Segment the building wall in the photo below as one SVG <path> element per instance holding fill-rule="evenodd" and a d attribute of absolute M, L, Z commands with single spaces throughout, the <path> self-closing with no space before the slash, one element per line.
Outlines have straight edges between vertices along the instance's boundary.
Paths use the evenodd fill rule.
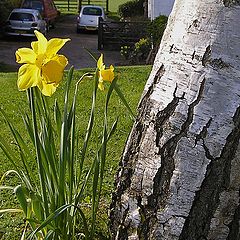
<path fill-rule="evenodd" d="M 175 0 L 148 0 L 148 17 L 152 20 L 161 15 L 165 15 L 168 16 L 170 14 Z"/>

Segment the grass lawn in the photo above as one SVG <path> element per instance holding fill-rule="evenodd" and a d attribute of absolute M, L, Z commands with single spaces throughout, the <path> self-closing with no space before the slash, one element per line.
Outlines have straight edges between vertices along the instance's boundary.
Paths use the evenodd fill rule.
<path fill-rule="evenodd" d="M 67 1 L 59 0 L 58 1 L 54 1 L 56 5 L 57 5 L 59 10 L 61 10 L 61 13 L 70 13 L 74 14 L 78 11 L 73 9 L 75 8 L 74 7 L 69 10 L 71 11 L 67 11 Z M 129 0 L 109 0 L 109 11 L 112 12 L 116 13 L 118 10 L 118 6 L 126 2 L 131 1 Z M 91 4 L 95 5 L 99 5 L 98 1 L 91 0 L 90 3 Z M 76 6 L 76 3 L 78 1 L 72 1 L 73 2 L 75 3 L 74 6 Z M 65 7 L 63 7 L 63 3 L 65 3 Z M 104 3 L 103 1 L 102 3 Z M 70 2 L 71 3 L 71 0 Z"/>
<path fill-rule="evenodd" d="M 118 6 L 126 2 L 131 1 L 129 0 L 109 0 L 109 11 L 112 12 L 117 12 L 118 10 Z"/>
<path fill-rule="evenodd" d="M 116 172 L 124 146 L 126 140 L 133 123 L 126 109 L 120 101 L 115 92 L 110 101 L 109 112 L 110 120 L 114 121 L 117 116 L 119 116 L 119 121 L 117 130 L 108 146 L 108 154 L 106 172 L 103 189 L 101 211 L 98 229 L 107 235 L 107 212 L 113 187 L 114 176 Z M 0 72 L 0 82 L 1 86 L 0 93 L 1 102 L 0 107 L 3 108 L 11 120 L 20 132 L 24 139 L 28 138 L 23 124 L 21 120 L 21 112 L 28 111 L 28 106 L 25 92 L 18 92 L 16 85 L 17 73 L 6 73 Z M 115 69 L 119 76 L 118 83 L 132 109 L 136 114 L 136 109 L 138 102 L 151 69 L 150 66 L 136 66 L 132 67 L 120 67 Z M 77 115 L 77 121 L 79 125 L 79 134 L 81 142 L 84 135 L 91 105 L 92 81 L 86 79 L 81 85 L 79 91 Z M 11 240 L 20 239 L 20 234 L 23 227 L 23 221 L 20 215 L 12 214 L 4 215 L 0 215 L 0 240 Z M 0 209 L 17 207 L 15 199 L 11 191 L 2 190 L 0 193 Z M 1 131 L 0 133 L 5 139 L 11 147 L 16 148 L 14 144 L 13 139 L 1 115 L 0 116 Z M 7 159 L 0 148 L 0 163 L 1 161 L 0 178 L 8 170 L 13 169 L 13 167 Z M 99 91 L 97 102 L 97 117 L 101 123 L 103 109 L 103 105 L 105 94 Z M 49 100 L 52 105 L 56 97 L 61 105 L 63 102 L 64 80 L 55 94 Z M 76 82 L 79 78 L 86 70 L 74 72 L 74 82 Z M 96 141 L 92 141 L 90 148 L 92 152 L 89 157 L 94 156 L 94 150 L 96 146 Z M 17 180 L 11 176 L 7 181 L 10 185 L 17 185 Z M 99 138 L 97 128 L 94 133 L 95 139 Z M 32 168 L 35 172 L 35 161 L 33 158 Z M 86 197 L 87 200 L 87 192 Z"/>

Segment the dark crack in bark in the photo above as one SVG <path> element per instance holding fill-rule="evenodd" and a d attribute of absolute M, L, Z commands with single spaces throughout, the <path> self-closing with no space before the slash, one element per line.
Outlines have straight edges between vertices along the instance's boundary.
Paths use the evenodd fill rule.
<path fill-rule="evenodd" d="M 158 153 L 161 157 L 161 166 L 158 170 L 154 178 L 153 183 L 153 192 L 148 198 L 148 203 L 145 207 L 146 211 L 145 212 L 145 218 L 144 216 L 145 221 L 140 225 L 141 229 L 139 232 L 141 233 L 140 238 L 144 236 L 144 239 L 149 239 L 145 237 L 145 236 L 151 233 L 150 229 L 156 221 L 156 216 L 157 212 L 160 208 L 164 208 L 169 194 L 169 189 L 170 181 L 172 177 L 175 166 L 173 157 L 176 150 L 178 144 L 182 137 L 186 136 L 189 128 L 193 120 L 195 106 L 196 107 L 200 101 L 203 94 L 205 83 L 205 79 L 201 82 L 197 98 L 189 105 L 187 114 L 187 118 L 181 127 L 180 132 L 167 141 L 163 146 L 159 146 L 159 151 Z M 159 125 L 159 129 L 155 129 L 160 132 L 159 133 L 158 137 L 161 137 L 161 125 Z M 173 106 L 176 107 L 179 100 L 175 99 Z M 161 118 L 155 122 L 159 122 L 163 123 Z M 162 114 L 161 117 L 166 118 L 166 114 Z M 156 139 L 156 142 L 159 142 L 159 139 Z M 167 115 L 169 120 L 170 115 Z"/>
<path fill-rule="evenodd" d="M 146 227 L 141 224 L 146 221 L 146 215 L 147 217 L 146 209 L 144 205 L 142 205 L 142 200 L 141 196 L 138 196 L 138 200 L 137 198 L 138 203 L 139 211 L 141 218 L 141 223 L 138 228 L 138 236 L 141 236 L 141 239 L 148 239 L 148 230 L 146 229 L 143 230 L 144 227 Z"/>
<path fill-rule="evenodd" d="M 210 63 L 211 59 L 211 52 L 212 54 L 211 50 L 211 46 L 209 45 L 206 49 L 206 50 L 202 58 L 202 65 L 205 66 L 209 63 Z"/>
<path fill-rule="evenodd" d="M 229 233 L 227 239 L 225 240 L 239 240 L 240 238 L 240 201 L 239 204 L 235 211 L 233 219 L 229 225 L 228 224 L 229 229 Z M 239 192 L 239 199 L 240 197 L 240 190 Z"/>
<path fill-rule="evenodd" d="M 128 238 L 128 232 L 127 228 L 128 229 L 130 225 L 128 224 L 126 228 L 125 224 L 125 220 L 127 217 L 129 209 L 129 207 L 127 208 L 126 209 L 123 214 L 121 223 L 120 223 L 118 231 L 119 231 L 119 235 L 118 240 L 127 240 Z"/>
<path fill-rule="evenodd" d="M 124 236 L 128 231 L 129 225 L 125 227 L 123 222 L 122 224 L 122 216 L 118 213 L 122 210 L 121 201 L 121 197 L 124 193 L 131 185 L 131 179 L 133 174 L 134 166 L 137 161 L 140 143 L 143 137 L 144 133 L 148 127 L 145 123 L 148 117 L 152 107 L 151 101 L 149 97 L 152 93 L 156 84 L 159 82 L 165 71 L 163 64 L 157 72 L 154 78 L 153 84 L 149 88 L 145 95 L 143 97 L 140 103 L 138 108 L 139 110 L 139 114 L 136 120 L 136 123 L 134 127 L 133 131 L 131 135 L 131 141 L 128 145 L 128 148 L 120 163 L 120 167 L 117 174 L 115 182 L 116 192 L 112 194 L 112 202 L 110 208 L 110 227 L 113 234 L 113 238 L 114 240 L 118 229 L 118 226 L 121 225 L 121 229 L 119 231 L 118 235 L 118 239 L 125 239 Z"/>
<path fill-rule="evenodd" d="M 176 86 L 173 95 L 173 99 L 167 106 L 164 110 L 160 111 L 156 114 L 155 121 L 154 120 L 155 125 L 154 128 L 156 132 L 156 146 L 159 147 L 159 142 L 162 136 L 163 132 L 163 126 L 166 122 L 172 115 L 176 109 L 176 108 L 178 105 L 180 100 L 184 99 L 185 93 L 183 93 L 181 97 L 177 97 L 176 94 L 177 88 L 177 84 Z"/>
<path fill-rule="evenodd" d="M 164 65 L 161 65 L 154 77 L 154 79 L 152 85 L 151 85 L 146 93 L 141 100 L 141 103 L 140 101 L 138 109 L 140 113 L 144 111 L 143 108 L 146 108 L 146 105 L 149 100 L 149 96 L 152 94 L 153 90 L 156 85 L 160 80 L 165 72 L 165 70 Z"/>
<path fill-rule="evenodd" d="M 192 60 L 194 60 L 196 52 L 195 50 L 192 55 Z"/>
<path fill-rule="evenodd" d="M 208 157 L 211 161 L 207 168 L 205 176 L 200 189 L 196 194 L 192 207 L 188 216 L 186 220 L 181 234 L 179 240 L 188 240 L 197 239 L 201 236 L 207 236 L 210 228 L 210 223 L 219 204 L 219 199 L 220 193 L 229 187 L 230 176 L 231 168 L 231 162 L 235 156 L 239 142 L 240 136 L 240 107 L 238 107 L 233 117 L 234 127 L 231 132 L 226 139 L 226 143 L 221 152 L 220 157 L 214 158 L 211 155 Z M 205 154 L 208 156 L 208 153 Z"/>
<path fill-rule="evenodd" d="M 205 153 L 206 158 L 212 161 L 216 160 L 215 159 L 211 154 L 209 148 L 207 147 L 204 139 L 202 139 L 203 141 L 203 146 Z"/>
<path fill-rule="evenodd" d="M 230 67 L 230 64 L 227 63 L 222 60 L 222 58 L 217 58 L 219 59 L 212 59 L 210 63 L 211 66 L 216 69 L 217 68 L 221 69 Z"/>
<path fill-rule="evenodd" d="M 212 52 L 210 44 L 206 49 L 204 54 L 202 58 L 202 64 L 204 67 L 208 65 L 212 66 L 215 69 L 221 69 L 230 67 L 230 64 L 222 60 L 224 59 L 220 58 L 212 58 Z"/>
<path fill-rule="evenodd" d="M 170 51 L 169 51 L 171 54 L 174 47 L 174 44 L 172 44 L 170 48 Z"/>
<path fill-rule="evenodd" d="M 200 21 L 197 19 L 196 18 L 188 28 L 189 29 L 193 28 L 191 27 L 198 28 L 199 27 Z"/>
<path fill-rule="evenodd" d="M 139 149 L 139 144 L 142 138 L 142 134 L 144 130 L 144 126 L 143 126 L 142 122 L 139 121 L 135 126 L 134 130 L 132 134 L 132 140 L 126 153 L 120 164 L 120 168 L 115 181 L 115 187 L 117 187 L 117 191 L 112 194 L 112 201 L 110 207 L 110 225 L 113 235 L 113 239 L 115 239 L 115 235 L 119 229 L 119 235 L 118 239 L 128 239 L 123 237 L 127 235 L 127 230 L 128 226 L 124 226 L 124 223 L 122 223 L 122 216 L 120 216 L 120 212 L 122 212 L 121 199 L 122 194 L 126 191 L 125 190 L 129 188 L 131 184 L 131 178 L 133 173 L 134 163 L 137 158 Z M 119 224 L 120 228 L 118 229 Z M 128 213 L 128 208 L 127 211 Z"/>
<path fill-rule="evenodd" d="M 202 128 L 201 132 L 196 136 L 195 142 L 195 146 L 196 146 L 199 140 L 203 139 L 207 136 L 208 130 L 209 126 L 210 127 L 212 120 L 212 118 L 210 118 L 206 125 Z"/>

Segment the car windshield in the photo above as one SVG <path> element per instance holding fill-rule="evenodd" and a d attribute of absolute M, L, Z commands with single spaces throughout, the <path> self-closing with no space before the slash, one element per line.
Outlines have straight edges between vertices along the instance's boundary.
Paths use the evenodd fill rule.
<path fill-rule="evenodd" d="M 22 21 L 34 21 L 34 17 L 33 15 L 29 13 L 24 13 L 14 12 L 10 15 L 9 20 Z"/>
<path fill-rule="evenodd" d="M 88 15 L 101 16 L 102 14 L 102 10 L 99 8 L 89 7 L 85 7 L 83 10 L 83 15 Z"/>

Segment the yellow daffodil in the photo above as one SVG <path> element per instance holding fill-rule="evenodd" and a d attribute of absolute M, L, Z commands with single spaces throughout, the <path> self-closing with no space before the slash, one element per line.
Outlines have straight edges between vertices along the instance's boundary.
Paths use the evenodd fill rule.
<path fill-rule="evenodd" d="M 64 69 L 68 63 L 67 57 L 57 54 L 57 53 L 69 39 L 64 39 L 54 38 L 48 41 L 43 34 L 37 31 L 34 31 L 38 41 L 31 42 L 32 49 L 28 48 L 21 48 L 16 51 L 16 63 L 24 63 L 19 69 L 18 76 L 18 80 L 17 84 L 20 91 L 26 90 L 28 88 L 37 86 L 43 94 L 47 96 L 51 96 L 55 91 L 61 80 L 63 76 Z"/>
<path fill-rule="evenodd" d="M 110 82 L 111 83 L 113 81 L 114 77 L 114 67 L 111 65 L 109 69 L 104 69 L 106 68 L 104 63 L 103 62 L 103 54 L 101 54 L 100 58 L 98 60 L 97 65 L 99 72 L 99 80 L 98 87 L 102 92 L 104 89 L 104 81 Z"/>

